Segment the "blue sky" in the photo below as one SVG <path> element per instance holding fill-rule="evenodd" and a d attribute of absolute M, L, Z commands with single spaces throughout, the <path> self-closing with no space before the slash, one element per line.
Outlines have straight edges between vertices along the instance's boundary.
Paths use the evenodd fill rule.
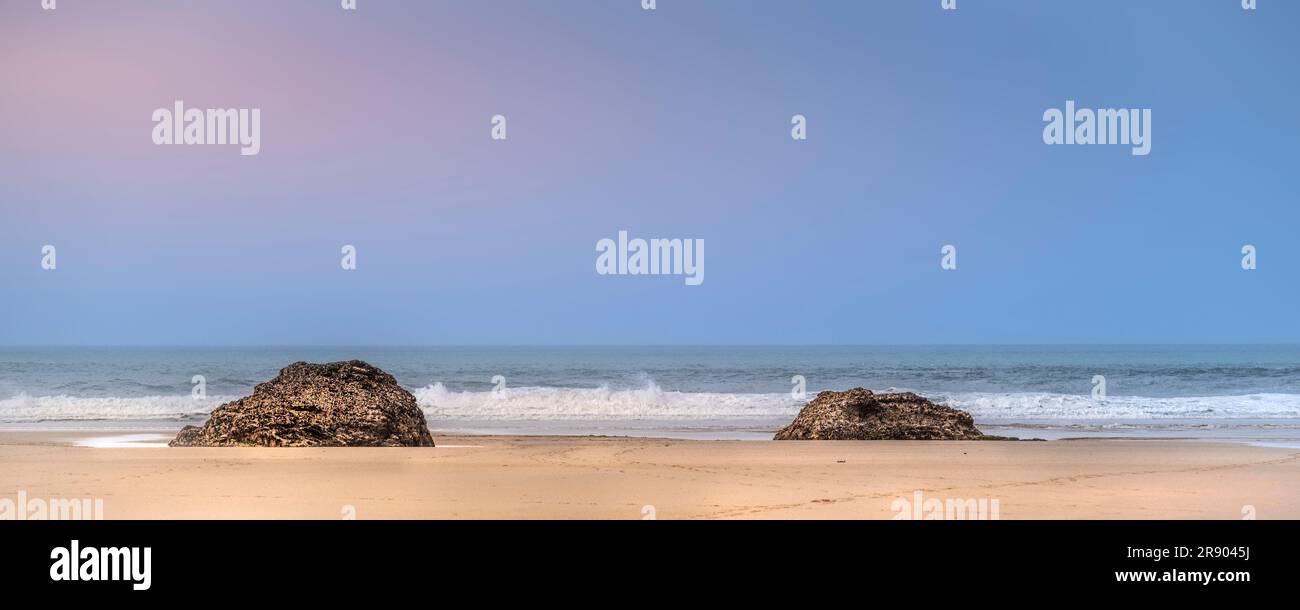
<path fill-rule="evenodd" d="M 590 344 L 1299 342 L 1300 264 L 1297 160 L 1300 3 L 1266 0 L 1252 13 L 1233 0 L 959 1 L 958 11 L 943 12 L 937 0 L 770 2 L 661 0 L 651 13 L 634 1 L 362 2 L 354 13 L 327 2 L 60 2 L 57 11 L 42 12 L 36 0 L 0 2 L 0 232 L 0 344 Z M 150 142 L 150 113 L 179 99 L 198 107 L 261 107 L 263 153 L 248 158 L 227 147 L 158 147 Z M 680 277 L 597 276 L 595 243 L 623 229 L 638 237 L 696 238 L 707 241 L 705 284 L 686 287 Z M 1042 113 L 1068 100 L 1088 107 L 1152 108 L 1152 154 L 1135 158 L 1125 146 L 1045 146 Z M 808 141 L 790 140 L 790 116 L 808 116 Z M 509 140 L 491 141 L 489 118 L 508 116 Z M 358 247 L 358 270 L 339 269 L 341 245 Z M 58 247 L 58 270 L 39 269 L 43 244 Z M 958 270 L 940 270 L 942 245 L 958 247 Z M 1258 270 L 1240 269 L 1242 245 L 1258 247 Z"/>

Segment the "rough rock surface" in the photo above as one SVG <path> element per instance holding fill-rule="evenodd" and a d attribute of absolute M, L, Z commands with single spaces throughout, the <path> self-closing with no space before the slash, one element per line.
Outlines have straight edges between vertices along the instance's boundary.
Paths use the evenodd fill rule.
<path fill-rule="evenodd" d="M 204 427 L 186 426 L 169 445 L 175 447 L 266 446 L 305 447 L 386 447 L 409 446 L 432 447 L 434 443 L 423 413 L 410 393 L 398 385 L 393 376 L 365 362 L 354 360 L 324 364 L 297 362 L 283 368 L 274 380 L 257 385 L 252 395 L 223 405 L 214 410 Z"/>
<path fill-rule="evenodd" d="M 982 440 L 992 438 L 984 435 L 975 427 L 971 416 L 966 412 L 939 405 L 911 392 L 876 394 L 861 387 L 841 392 L 824 391 L 806 405 L 790 425 L 776 433 L 774 440 Z"/>

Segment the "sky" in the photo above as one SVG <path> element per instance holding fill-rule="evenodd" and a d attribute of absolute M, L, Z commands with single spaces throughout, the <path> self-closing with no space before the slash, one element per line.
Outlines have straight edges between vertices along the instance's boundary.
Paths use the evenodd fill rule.
<path fill-rule="evenodd" d="M 1245 12 L 1237 0 L 961 0 L 947 12 L 937 0 L 810 1 L 662 0 L 649 12 L 636 0 L 360 1 L 352 12 L 332 0 L 60 0 L 51 12 L 34 0 L 0 0 L 0 345 L 346 345 L 1176 343 L 1300 343 L 1300 153 L 1299 2 L 1268 0 Z M 237 147 L 154 145 L 152 113 L 179 100 L 194 108 L 259 108 L 261 154 L 243 157 Z M 1042 115 L 1069 100 L 1081 107 L 1152 109 L 1150 155 L 1133 156 L 1128 146 L 1047 146 Z M 641 238 L 704 239 L 706 281 L 689 287 L 680 276 L 600 275 L 595 244 L 622 231 Z M 807 140 L 791 138 L 791 117 L 807 117 Z M 942 246 L 957 247 L 957 269 L 941 269 Z M 339 265 L 345 243 L 357 247 L 356 270 Z M 491 118 L 507 117 L 507 139 L 493 140 Z M 1241 248 L 1257 248 L 1257 269 L 1243 271 Z M 57 247 L 57 269 L 41 269 L 46 244 Z"/>

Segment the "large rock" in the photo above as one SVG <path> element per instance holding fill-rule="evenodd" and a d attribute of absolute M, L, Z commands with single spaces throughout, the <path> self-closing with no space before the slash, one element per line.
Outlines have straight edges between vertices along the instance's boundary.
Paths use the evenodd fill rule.
<path fill-rule="evenodd" d="M 989 439 L 975 427 L 971 416 L 966 412 L 939 405 L 913 393 L 874 394 L 868 389 L 856 388 L 844 392 L 824 391 L 806 405 L 790 425 L 776 433 L 774 440 L 972 440 Z"/>
<path fill-rule="evenodd" d="M 362 361 L 355 360 L 325 364 L 294 363 L 282 369 L 276 379 L 257 385 L 252 395 L 223 405 L 214 410 L 203 427 L 186 426 L 169 445 L 175 447 L 272 446 L 303 447 L 386 447 L 409 446 L 430 447 L 434 444 L 423 413 L 410 393 L 398 385 L 393 376 Z"/>

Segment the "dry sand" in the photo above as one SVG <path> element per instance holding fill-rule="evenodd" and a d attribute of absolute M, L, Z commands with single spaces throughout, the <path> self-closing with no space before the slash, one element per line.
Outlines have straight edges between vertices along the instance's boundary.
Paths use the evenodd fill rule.
<path fill-rule="evenodd" d="M 1261 519 L 1300 517 L 1300 450 L 1186 441 L 1087 440 L 1039 442 L 831 442 L 682 441 L 628 438 L 554 437 L 436 437 L 437 449 L 98 448 L 74 446 L 93 433 L 0 432 L 0 500 L 25 491 L 28 497 L 101 498 L 107 519 L 248 518 L 340 519 L 352 506 L 358 519 L 441 518 L 641 519 L 649 506 L 658 519 L 762 518 L 767 519 L 890 519 L 895 498 L 913 499 L 918 490 L 926 499 L 997 500 L 1001 519 L 1067 518 L 1072 519 L 1240 519 L 1246 505 Z"/>

